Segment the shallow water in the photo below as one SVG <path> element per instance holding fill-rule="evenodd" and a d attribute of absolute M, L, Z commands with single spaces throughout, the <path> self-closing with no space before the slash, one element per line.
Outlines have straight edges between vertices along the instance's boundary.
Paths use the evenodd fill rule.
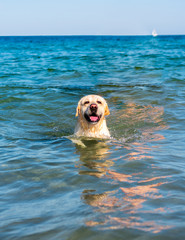
<path fill-rule="evenodd" d="M 1 176 L 0 187 L 0 229 L 0 239 L 68 239 L 72 240 L 79 239 L 83 240 L 92 239 L 185 239 L 185 172 L 184 168 L 185 150 L 185 135 L 184 131 L 185 111 L 185 36 L 141 37 L 90 37 L 0 37 L 0 107 L 0 172 Z M 99 94 L 107 100 L 111 113 L 107 118 L 107 123 L 113 139 L 109 141 L 82 139 L 85 148 L 75 144 L 67 137 L 73 134 L 73 130 L 75 126 L 75 111 L 78 100 L 83 96 L 88 94 Z"/>

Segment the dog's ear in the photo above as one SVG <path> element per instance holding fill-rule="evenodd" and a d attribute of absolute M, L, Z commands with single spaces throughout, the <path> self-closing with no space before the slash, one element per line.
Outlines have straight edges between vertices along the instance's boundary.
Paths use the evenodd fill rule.
<path fill-rule="evenodd" d="M 78 105 L 76 109 L 76 115 L 75 115 L 77 118 L 80 112 L 81 106 L 80 107 L 80 102 L 79 100 Z"/>
<path fill-rule="evenodd" d="M 107 104 L 106 103 L 105 110 L 105 116 L 109 115 L 110 113 L 109 109 Z"/>

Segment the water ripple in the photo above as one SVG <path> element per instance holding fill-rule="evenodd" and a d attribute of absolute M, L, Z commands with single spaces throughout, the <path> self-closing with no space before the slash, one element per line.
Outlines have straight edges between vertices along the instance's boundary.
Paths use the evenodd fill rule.
<path fill-rule="evenodd" d="M 149 37 L 93 36 L 49 37 L 0 37 L 1 64 L 0 83 L 0 151 L 1 155 L 0 168 L 1 179 L 0 186 L 1 231 L 0 235 L 1 239 L 122 239 L 124 235 L 126 239 L 184 239 L 184 171 L 184 158 L 185 152 L 184 135 L 185 105 L 184 100 L 185 90 L 184 65 L 185 51 L 184 36 L 165 36 L 154 38 Z M 98 139 L 81 139 L 83 147 L 77 145 L 67 137 L 73 134 L 76 122 L 75 111 L 78 102 L 81 97 L 88 94 L 100 94 L 107 100 L 111 114 L 106 118 L 112 137 L 111 141 L 105 141 Z"/>

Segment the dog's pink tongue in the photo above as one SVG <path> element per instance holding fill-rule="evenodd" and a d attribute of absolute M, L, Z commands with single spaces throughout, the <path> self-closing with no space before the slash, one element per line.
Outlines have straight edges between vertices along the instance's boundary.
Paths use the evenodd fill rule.
<path fill-rule="evenodd" d="M 90 120 L 93 122 L 97 121 L 98 119 L 98 117 L 96 116 L 90 116 Z"/>

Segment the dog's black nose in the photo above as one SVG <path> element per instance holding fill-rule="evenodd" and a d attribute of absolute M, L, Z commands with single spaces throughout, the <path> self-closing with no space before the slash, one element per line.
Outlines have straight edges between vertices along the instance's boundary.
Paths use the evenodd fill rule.
<path fill-rule="evenodd" d="M 97 105 L 95 104 L 91 104 L 90 106 L 90 110 L 93 112 L 97 112 Z"/>

